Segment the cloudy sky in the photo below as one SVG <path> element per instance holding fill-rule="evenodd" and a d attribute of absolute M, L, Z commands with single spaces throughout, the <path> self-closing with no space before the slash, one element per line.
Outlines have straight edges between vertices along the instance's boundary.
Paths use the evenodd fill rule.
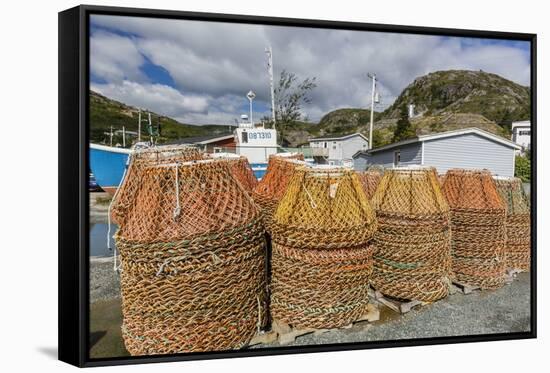
<path fill-rule="evenodd" d="M 272 45 L 275 81 L 283 69 L 296 73 L 299 78 L 316 77 L 318 87 L 311 93 L 312 103 L 304 107 L 304 112 L 313 122 L 329 111 L 345 107 L 370 107 L 371 84 L 366 74 L 371 71 L 377 74 L 382 102 L 375 109 L 382 110 L 391 104 L 403 89 L 417 77 L 437 70 L 460 69 L 482 70 L 495 73 L 523 85 L 529 85 L 530 65 L 529 43 L 521 42 L 432 36 L 237 24 L 144 18 L 94 15 L 91 19 L 91 42 L 90 46 L 91 88 L 106 96 L 128 104 L 169 116 L 184 123 L 199 124 L 228 124 L 248 111 L 247 91 L 252 90 L 258 95 L 254 102 L 254 118 L 269 114 L 270 106 L 269 85 L 264 48 Z"/>

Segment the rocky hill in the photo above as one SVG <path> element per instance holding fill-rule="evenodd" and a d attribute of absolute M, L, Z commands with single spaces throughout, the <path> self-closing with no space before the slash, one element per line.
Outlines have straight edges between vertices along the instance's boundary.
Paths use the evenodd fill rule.
<path fill-rule="evenodd" d="M 452 130 L 470 127 L 477 127 L 509 139 L 511 121 L 530 119 L 530 89 L 496 75 L 480 71 L 450 70 L 435 72 L 418 78 L 408 85 L 389 108 L 381 113 L 375 113 L 373 137 L 374 146 L 385 145 L 391 141 L 401 105 L 415 104 L 415 116 L 410 120 L 418 135 Z M 338 109 L 325 115 L 317 125 L 313 124 L 299 131 L 289 130 L 285 136 L 291 145 L 296 146 L 308 140 L 307 136 L 347 134 L 359 131 L 368 137 L 370 116 L 369 110 L 357 109 Z"/>
<path fill-rule="evenodd" d="M 399 114 L 399 108 L 404 105 L 414 104 L 416 114 L 423 116 L 445 115 L 455 113 L 468 113 L 479 114 L 492 121 L 502 125 L 510 121 L 530 119 L 530 89 L 506 79 L 498 75 L 481 71 L 453 70 L 434 72 L 418 78 L 405 88 L 393 104 L 381 116 L 385 118 L 397 118 Z"/>

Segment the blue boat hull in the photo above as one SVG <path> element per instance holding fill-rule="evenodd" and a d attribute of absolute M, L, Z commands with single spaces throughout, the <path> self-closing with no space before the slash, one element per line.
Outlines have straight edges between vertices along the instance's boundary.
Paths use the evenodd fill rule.
<path fill-rule="evenodd" d="M 124 174 L 130 152 L 128 149 L 110 148 L 105 146 L 99 146 L 92 144 L 90 148 L 90 167 L 97 183 L 103 190 L 109 193 L 114 194 L 120 183 Z"/>

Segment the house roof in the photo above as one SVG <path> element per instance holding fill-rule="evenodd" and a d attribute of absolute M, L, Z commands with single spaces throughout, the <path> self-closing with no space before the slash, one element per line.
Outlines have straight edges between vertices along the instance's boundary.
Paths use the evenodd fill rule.
<path fill-rule="evenodd" d="M 171 144 L 190 144 L 205 145 L 232 138 L 235 136 L 232 134 L 225 134 L 221 135 L 217 135 L 201 136 L 196 137 L 192 137 L 182 138 L 175 141 L 169 143 Z"/>
<path fill-rule="evenodd" d="M 339 141 L 347 139 L 352 137 L 359 136 L 363 138 L 364 140 L 368 142 L 368 140 L 363 134 L 359 133 L 355 133 L 351 134 L 338 137 L 323 137 L 309 138 L 308 140 L 309 142 L 314 141 Z"/>
<path fill-rule="evenodd" d="M 524 120 L 526 121 L 522 121 L 512 122 L 512 129 L 519 127 L 530 127 L 531 125 L 531 124 L 530 120 Z"/>
<path fill-rule="evenodd" d="M 373 153 L 391 149 L 405 145 L 421 142 L 469 134 L 476 134 L 514 149 L 521 149 L 521 146 L 511 141 L 481 129 L 474 127 L 457 130 L 435 133 L 419 136 L 394 143 L 366 151 L 363 151 L 359 153 Z M 354 154 L 354 157 L 358 156 L 358 152 Z"/>

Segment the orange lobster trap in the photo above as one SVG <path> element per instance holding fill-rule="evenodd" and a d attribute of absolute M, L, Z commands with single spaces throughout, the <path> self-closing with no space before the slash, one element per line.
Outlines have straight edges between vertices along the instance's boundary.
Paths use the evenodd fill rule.
<path fill-rule="evenodd" d="M 506 236 L 506 206 L 499 195 L 494 181 L 489 171 L 485 170 L 471 170 L 453 169 L 448 171 L 443 180 L 443 190 L 451 210 L 452 254 L 452 269 L 455 280 L 460 283 L 483 289 L 493 289 L 502 286 L 505 280 L 506 260 L 505 240 Z"/>
<path fill-rule="evenodd" d="M 120 252 L 123 323 L 123 338 L 128 351 L 133 355 L 143 355 L 235 349 L 246 345 L 252 337 L 266 322 L 265 242 L 260 210 L 240 183 L 233 176 L 230 162 L 224 159 L 206 159 L 189 161 L 184 158 L 173 157 L 153 160 L 156 149 L 141 153 L 149 161 L 130 165 L 132 172 L 127 175 L 125 193 L 133 202 L 120 211 L 118 200 L 113 201 L 113 214 L 117 216 L 119 229 L 115 236 L 116 246 Z"/>

